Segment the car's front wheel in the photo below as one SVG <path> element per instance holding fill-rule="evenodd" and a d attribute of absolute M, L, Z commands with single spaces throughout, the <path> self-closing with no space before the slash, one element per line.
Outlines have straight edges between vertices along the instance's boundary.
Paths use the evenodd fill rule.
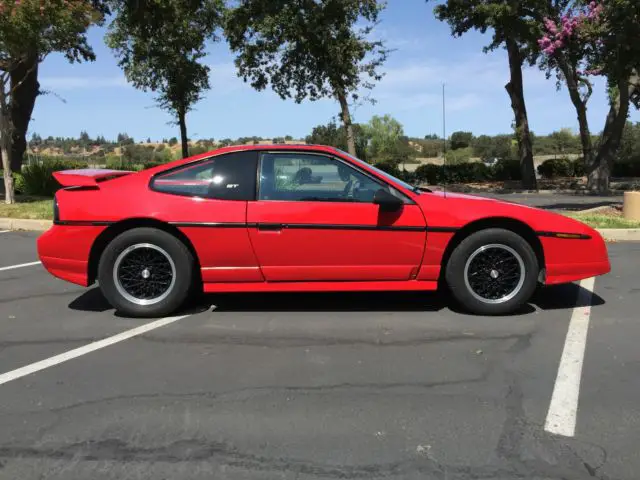
<path fill-rule="evenodd" d="M 193 276 L 194 260 L 189 250 L 178 238 L 162 230 L 151 228 L 136 228 L 122 233 L 109 243 L 102 254 L 98 269 L 98 279 L 102 292 L 111 305 L 119 312 L 127 315 L 139 317 L 153 317 L 170 315 L 182 305 L 188 296 Z"/>
<path fill-rule="evenodd" d="M 540 268 L 534 250 L 526 240 L 514 232 L 504 229 L 492 228 L 473 233 L 460 242 L 454 250 L 446 267 L 445 273 L 447 284 L 453 296 L 465 309 L 477 314 L 495 315 L 512 313 L 529 301 L 536 288 Z"/>

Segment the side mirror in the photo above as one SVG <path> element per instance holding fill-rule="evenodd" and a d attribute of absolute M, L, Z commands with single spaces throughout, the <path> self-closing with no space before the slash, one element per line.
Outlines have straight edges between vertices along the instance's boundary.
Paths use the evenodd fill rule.
<path fill-rule="evenodd" d="M 401 209 L 404 203 L 401 199 L 393 195 L 387 190 L 383 189 L 379 189 L 374 196 L 373 203 L 380 206 L 380 212 L 395 212 Z"/>

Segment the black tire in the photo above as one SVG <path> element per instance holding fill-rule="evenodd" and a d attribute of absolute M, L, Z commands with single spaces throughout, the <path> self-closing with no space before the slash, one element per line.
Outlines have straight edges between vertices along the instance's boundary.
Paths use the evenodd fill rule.
<path fill-rule="evenodd" d="M 193 285 L 194 271 L 194 259 L 187 247 L 179 239 L 167 232 L 153 228 L 136 228 L 124 232 L 111 241 L 107 246 L 101 256 L 98 269 L 98 279 L 101 290 L 108 301 L 119 313 L 134 317 L 160 317 L 170 315 L 180 308 L 187 298 Z M 163 293 L 154 296 L 148 292 L 150 298 L 145 299 L 143 295 L 132 291 L 120 273 L 117 280 L 114 270 L 122 271 L 123 263 L 133 251 L 143 255 L 156 255 L 155 259 L 161 267 L 142 267 L 146 272 L 141 271 L 141 278 L 153 280 L 153 268 L 164 268 L 162 281 L 170 285 L 163 284 L 158 287 Z"/>
<path fill-rule="evenodd" d="M 539 273 L 538 259 L 531 245 L 524 238 L 509 230 L 493 228 L 473 233 L 461 241 L 454 250 L 446 266 L 445 276 L 447 284 L 454 298 L 470 313 L 488 315 L 501 315 L 515 312 L 530 300 L 536 289 Z M 520 272 L 516 280 L 515 272 Z M 496 258 L 494 263 L 491 256 Z M 524 276 L 522 270 L 524 266 Z"/>

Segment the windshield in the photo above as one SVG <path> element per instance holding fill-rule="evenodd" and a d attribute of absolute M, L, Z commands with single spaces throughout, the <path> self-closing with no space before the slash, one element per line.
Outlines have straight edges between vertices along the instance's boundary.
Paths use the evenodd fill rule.
<path fill-rule="evenodd" d="M 339 149 L 337 149 L 340 153 L 346 156 L 356 163 L 362 166 L 365 166 L 375 171 L 386 178 L 398 184 L 411 191 L 419 194 L 424 193 L 417 186 L 413 186 L 382 170 L 352 155 Z"/>

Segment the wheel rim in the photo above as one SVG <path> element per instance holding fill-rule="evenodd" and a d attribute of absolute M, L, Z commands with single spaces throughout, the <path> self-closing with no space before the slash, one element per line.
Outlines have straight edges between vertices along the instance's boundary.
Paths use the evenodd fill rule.
<path fill-rule="evenodd" d="M 513 248 L 500 244 L 490 244 L 479 248 L 471 254 L 466 263 L 464 273 L 466 287 L 473 297 L 484 303 L 491 304 L 502 304 L 514 298 L 522 289 L 525 281 L 526 271 L 523 259 Z"/>
<path fill-rule="evenodd" d="M 144 306 L 158 303 L 165 299 L 172 291 L 176 280 L 176 271 L 174 262 L 166 251 L 156 245 L 145 243 L 130 246 L 120 253 L 115 262 L 113 270 L 114 283 L 119 294 L 131 303 Z"/>

